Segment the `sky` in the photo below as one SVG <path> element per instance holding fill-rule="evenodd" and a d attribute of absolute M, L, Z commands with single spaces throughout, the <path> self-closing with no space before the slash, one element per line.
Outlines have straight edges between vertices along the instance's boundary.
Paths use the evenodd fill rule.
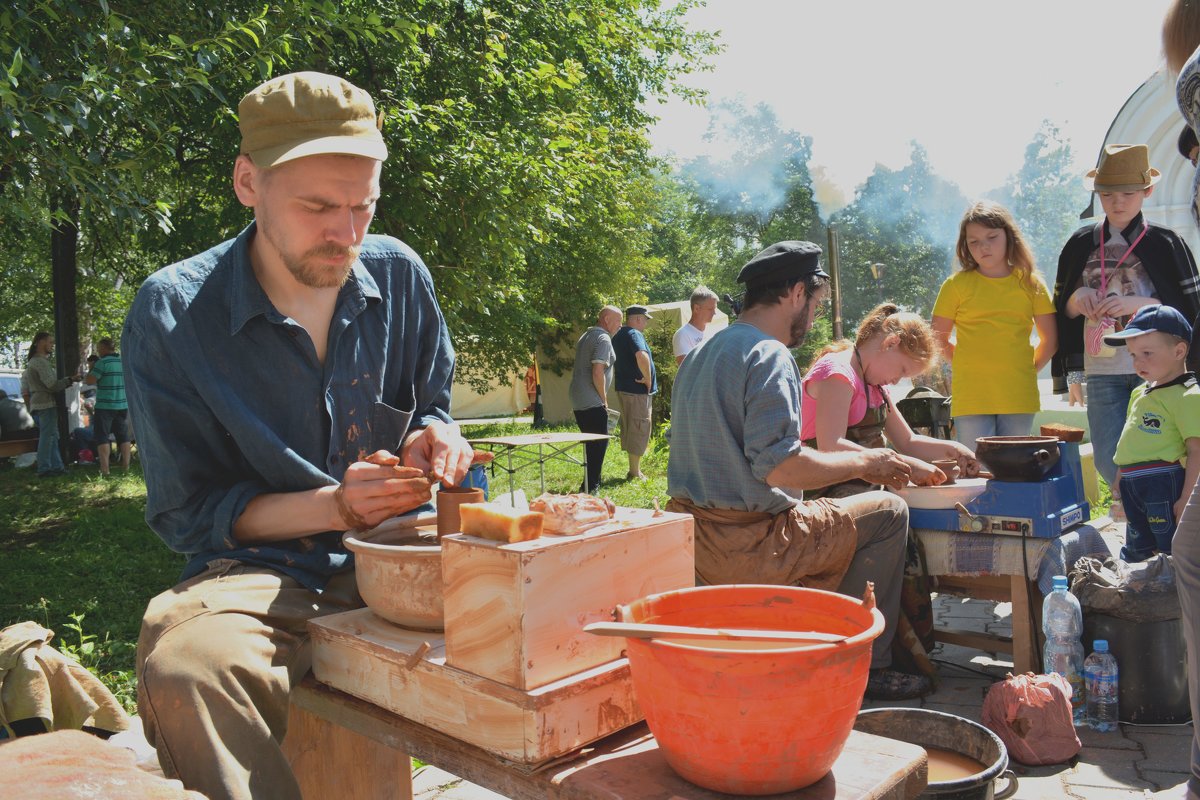
<path fill-rule="evenodd" d="M 1025 148 L 1045 118 L 1058 125 L 1071 144 L 1081 173 L 1092 167 L 1109 125 L 1128 97 L 1163 64 L 1160 23 L 1171 0 L 1013 0 L 987 4 L 972 0 L 821 0 L 712 0 L 687 15 L 690 26 L 719 31 L 726 50 L 712 59 L 714 71 L 688 76 L 687 84 L 707 90 L 711 100 L 740 98 L 749 106 L 763 101 L 773 108 L 783 126 L 813 137 L 813 166 L 820 166 L 849 200 L 878 162 L 896 170 L 908 163 L 912 139 L 925 146 L 934 169 L 973 198 L 999 186 L 1021 166 Z M 661 119 L 651 133 L 655 151 L 685 159 L 706 153 L 720 158 L 722 146 L 702 141 L 709 117 L 705 110 L 674 100 L 650 109 Z"/>

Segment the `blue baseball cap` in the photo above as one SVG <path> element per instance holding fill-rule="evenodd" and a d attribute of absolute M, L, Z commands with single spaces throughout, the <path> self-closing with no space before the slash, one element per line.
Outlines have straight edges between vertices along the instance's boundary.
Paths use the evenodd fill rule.
<path fill-rule="evenodd" d="M 1165 305 L 1150 305 L 1143 307 L 1131 318 L 1122 331 L 1104 336 L 1104 342 L 1109 345 L 1120 346 L 1126 339 L 1152 332 L 1160 332 L 1174 336 L 1189 342 L 1192 335 L 1192 328 L 1184 316 L 1175 308 Z"/>

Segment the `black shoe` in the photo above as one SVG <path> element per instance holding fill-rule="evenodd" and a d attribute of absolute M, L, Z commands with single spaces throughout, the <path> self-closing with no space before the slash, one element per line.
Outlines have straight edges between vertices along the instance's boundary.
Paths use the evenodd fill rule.
<path fill-rule="evenodd" d="M 928 676 L 901 672 L 890 669 L 871 669 L 865 693 L 866 699 L 876 701 L 896 701 L 921 697 L 932 692 L 932 682 Z"/>

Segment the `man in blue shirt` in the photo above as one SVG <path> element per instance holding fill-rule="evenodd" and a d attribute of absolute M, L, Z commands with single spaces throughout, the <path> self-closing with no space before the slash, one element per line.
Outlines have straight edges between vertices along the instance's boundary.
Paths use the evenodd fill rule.
<path fill-rule="evenodd" d="M 617 391 L 621 409 L 621 446 L 627 453 L 629 461 L 628 479 L 645 480 L 646 476 L 640 471 L 640 459 L 647 449 L 651 432 L 651 398 L 657 391 L 656 375 L 651 353 L 643 333 L 652 316 L 644 305 L 631 305 L 626 310 L 626 323 L 611 337 L 615 355 L 614 374 L 614 386 Z"/>
<path fill-rule="evenodd" d="M 808 242 L 789 241 L 772 245 L 749 261 L 737 279 L 747 285 L 743 310 L 736 321 L 683 361 L 672 390 L 672 432 L 668 476 L 669 510 L 694 515 L 697 583 L 702 584 L 756 583 L 805 586 L 861 596 L 868 581 L 873 582 L 877 605 L 885 620 L 884 632 L 874 641 L 866 695 L 872 699 L 895 700 L 918 696 L 932 690 L 928 677 L 891 670 L 891 647 L 899 613 L 908 522 L 906 503 L 889 492 L 873 491 L 843 499 L 803 501 L 803 491 L 855 478 L 898 487 L 908 484 L 910 467 L 891 449 L 863 449 L 852 452 L 824 452 L 800 446 L 800 372 L 789 349 L 800 345 L 828 292 L 828 277 L 819 264 L 820 247 Z"/>
<path fill-rule="evenodd" d="M 381 164 L 387 153 L 369 94 L 338 77 L 299 72 L 274 79 L 249 92 L 238 107 L 243 143 L 233 171 L 234 192 L 256 219 L 234 239 L 154 274 L 142 286 L 127 318 L 123 339 L 126 388 L 147 478 L 147 522 L 171 548 L 190 557 L 179 585 L 150 601 L 138 645 L 139 712 L 165 772 L 210 798 L 300 798 L 299 788 L 279 745 L 286 731 L 289 691 L 310 668 L 307 619 L 361 606 L 342 531 L 368 528 L 429 502 L 434 479 L 458 484 L 471 466 L 472 452 L 448 414 L 454 355 L 428 270 L 411 248 L 392 238 L 367 234 L 379 194 Z"/>

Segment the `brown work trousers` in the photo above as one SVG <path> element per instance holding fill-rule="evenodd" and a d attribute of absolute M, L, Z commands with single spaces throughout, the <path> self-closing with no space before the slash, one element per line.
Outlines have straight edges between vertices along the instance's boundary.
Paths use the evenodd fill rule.
<path fill-rule="evenodd" d="M 156 748 L 164 773 L 213 800 L 228 798 L 300 798 L 300 790 L 280 746 L 287 729 L 290 688 L 310 670 L 311 654 L 306 624 L 309 619 L 363 606 L 352 571 L 336 575 L 319 595 L 275 571 L 223 559 L 212 562 L 205 572 L 153 598 L 144 617 L 137 652 L 138 704 L 147 738 Z"/>
<path fill-rule="evenodd" d="M 872 669 L 891 665 L 891 647 L 896 631 L 903 577 L 908 525 L 908 506 L 896 495 L 883 491 L 872 491 L 844 498 L 801 502 L 778 514 L 698 507 L 686 499 L 672 498 L 666 510 L 692 514 L 695 519 L 696 582 L 701 585 L 748 583 L 786 585 L 833 590 L 854 597 L 862 597 L 867 580 L 874 582 L 877 607 L 885 618 L 884 632 L 872 643 Z"/>

